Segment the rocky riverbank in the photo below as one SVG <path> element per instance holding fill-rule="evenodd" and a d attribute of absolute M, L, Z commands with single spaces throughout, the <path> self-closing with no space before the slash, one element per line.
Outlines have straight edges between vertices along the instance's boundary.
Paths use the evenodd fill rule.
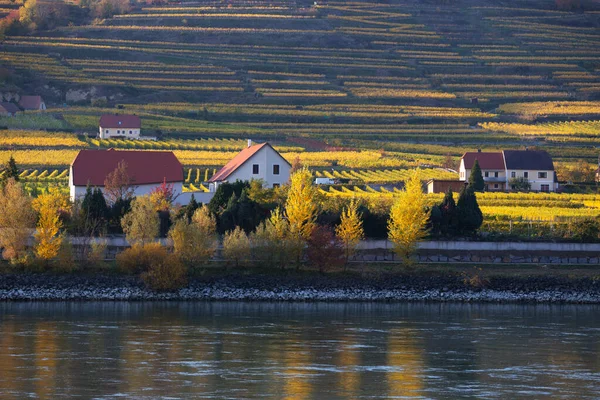
<path fill-rule="evenodd" d="M 0 274 L 0 301 L 117 300 L 121 301 L 166 300 L 249 301 L 422 301 L 463 302 L 596 303 L 600 304 L 600 280 L 589 278 L 576 278 L 547 276 L 525 277 L 502 277 L 490 278 L 483 288 L 464 282 L 462 277 L 454 275 L 424 276 L 416 274 L 389 275 L 375 278 L 365 278 L 349 276 L 256 275 L 232 275 L 192 279 L 187 287 L 174 292 L 161 293 L 148 290 L 138 278 L 132 276 L 91 274 L 58 275 L 48 274 L 23 274 Z"/>

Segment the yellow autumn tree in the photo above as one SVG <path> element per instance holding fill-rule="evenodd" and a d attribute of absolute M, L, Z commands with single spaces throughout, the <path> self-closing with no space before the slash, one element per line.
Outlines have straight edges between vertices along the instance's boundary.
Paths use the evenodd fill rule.
<path fill-rule="evenodd" d="M 290 185 L 285 206 L 286 214 L 291 234 L 305 240 L 309 238 L 316 225 L 316 221 L 318 209 L 318 190 L 312 183 L 312 173 L 305 167 L 293 173 L 290 179 Z"/>
<path fill-rule="evenodd" d="M 216 220 L 210 213 L 207 207 L 203 206 L 195 211 L 191 222 L 186 218 L 182 218 L 174 223 L 169 232 L 169 237 L 172 241 L 175 255 L 183 262 L 190 266 L 195 266 L 204 263 L 210 259 L 216 249 Z"/>
<path fill-rule="evenodd" d="M 409 265 L 411 262 L 410 258 L 416 249 L 417 243 L 427 235 L 427 231 L 426 227 L 429 217 L 429 213 L 426 208 L 425 196 L 422 189 L 419 170 L 417 169 L 405 183 L 405 187 L 400 193 L 395 202 L 391 207 L 390 216 L 388 223 L 388 238 L 394 244 L 394 248 L 397 254 L 403 258 L 405 264 Z"/>
<path fill-rule="evenodd" d="M 33 201 L 33 207 L 38 213 L 38 221 L 34 237 L 36 242 L 35 247 L 35 254 L 39 259 L 47 261 L 53 259 L 58 255 L 62 245 L 63 237 L 60 232 L 63 226 L 60 216 L 60 211 L 67 209 L 69 204 L 68 199 L 64 194 L 57 192 L 51 192 L 40 196 Z"/>
<path fill-rule="evenodd" d="M 137 244 L 143 245 L 150 242 L 154 241 L 159 234 L 159 230 L 160 224 L 158 214 L 155 209 L 155 205 L 152 201 L 149 196 L 141 196 L 134 199 L 131 205 L 131 209 L 121 220 L 121 225 L 126 236 L 127 241 L 132 245 Z"/>
<path fill-rule="evenodd" d="M 233 230 L 226 232 L 223 239 L 223 256 L 228 261 L 233 261 L 236 268 L 249 260 L 251 253 L 250 241 L 246 233 L 238 226 Z"/>
<path fill-rule="evenodd" d="M 348 206 L 342 211 L 340 224 L 336 228 L 336 234 L 343 244 L 345 253 L 346 262 L 348 261 L 355 251 L 358 244 L 364 237 L 364 231 L 363 227 L 362 216 L 358 211 L 358 203 L 353 199 Z"/>

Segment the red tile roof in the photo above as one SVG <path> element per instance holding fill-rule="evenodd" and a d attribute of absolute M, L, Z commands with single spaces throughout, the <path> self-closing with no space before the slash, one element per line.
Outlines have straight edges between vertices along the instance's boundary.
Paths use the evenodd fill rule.
<path fill-rule="evenodd" d="M 99 126 L 103 128 L 141 128 L 141 121 L 139 116 L 133 115 L 124 115 L 106 114 L 101 116 L 99 123 Z"/>
<path fill-rule="evenodd" d="M 19 104 L 20 107 L 25 110 L 39 110 L 40 106 L 43 101 L 41 97 L 42 96 L 30 96 L 24 95 L 20 97 Z"/>
<path fill-rule="evenodd" d="M 12 114 L 14 114 L 21 111 L 15 104 L 8 102 L 2 102 L 1 104 L 0 102 L 0 107 L 5 110 L 5 112 Z"/>
<path fill-rule="evenodd" d="M 108 150 L 81 150 L 71 164 L 73 176 L 73 184 L 77 186 L 85 186 L 89 185 L 99 187 L 103 186 L 107 175 L 116 169 L 119 162 L 123 161 L 127 163 L 128 172 L 135 185 L 159 184 L 165 181 L 169 183 L 183 182 L 183 167 L 172 151 L 127 151 L 110 149 Z"/>
<path fill-rule="evenodd" d="M 480 168 L 483 170 L 485 169 L 490 170 L 504 170 L 505 168 L 503 154 L 500 152 L 467 152 L 461 157 L 464 161 L 465 169 L 472 169 L 474 164 L 475 160 L 478 160 Z"/>
<path fill-rule="evenodd" d="M 272 147 L 269 143 L 266 142 L 261 144 L 251 146 L 244 149 L 239 153 L 230 161 L 214 175 L 210 178 L 208 182 L 217 182 L 226 180 L 230 175 L 245 163 L 251 158 L 259 151 L 263 148 L 268 147 L 270 148 L 278 154 Z M 288 162 L 280 156 L 286 163 Z"/>

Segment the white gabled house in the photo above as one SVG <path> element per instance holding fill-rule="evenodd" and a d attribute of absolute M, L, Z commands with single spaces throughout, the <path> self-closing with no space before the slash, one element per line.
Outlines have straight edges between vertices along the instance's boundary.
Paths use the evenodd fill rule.
<path fill-rule="evenodd" d="M 72 201 L 83 197 L 88 186 L 104 190 L 104 183 L 108 175 L 115 170 L 120 162 L 124 161 L 127 165 L 127 170 L 132 182 L 134 190 L 134 196 L 146 195 L 164 182 L 172 186 L 175 196 L 182 194 L 184 178 L 182 165 L 172 151 L 132 151 L 108 149 L 110 150 L 81 150 L 71 164 L 69 178 L 70 196 Z"/>
<path fill-rule="evenodd" d="M 514 189 L 512 182 L 519 179 L 526 181 L 530 184 L 532 192 L 552 192 L 558 190 L 558 182 L 551 156 L 546 151 L 540 150 L 504 150 L 500 152 L 467 152 L 462 156 L 459 171 L 459 181 L 467 182 L 476 159 L 480 166 L 487 191 L 502 190 L 510 191 Z"/>
<path fill-rule="evenodd" d="M 212 177 L 208 180 L 210 192 L 215 192 L 219 185 L 224 182 L 235 182 L 236 180 L 247 181 L 254 179 L 259 179 L 263 180 L 266 187 L 271 188 L 280 186 L 288 182 L 290 176 L 291 164 L 280 155 L 269 143 L 265 143 L 254 145 L 249 140 L 248 147 L 244 149 L 229 162 Z"/>
<path fill-rule="evenodd" d="M 123 137 L 129 139 L 136 139 L 140 138 L 141 130 L 141 120 L 139 116 L 133 115 L 106 114 L 101 116 L 99 123 L 99 139 L 107 139 L 113 137 Z"/>

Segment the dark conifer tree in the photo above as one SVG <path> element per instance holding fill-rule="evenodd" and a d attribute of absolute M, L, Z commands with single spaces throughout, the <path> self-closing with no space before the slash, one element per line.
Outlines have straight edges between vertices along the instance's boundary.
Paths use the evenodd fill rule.
<path fill-rule="evenodd" d="M 485 183 L 483 178 L 482 173 L 478 160 L 475 160 L 471 173 L 468 180 L 469 186 L 475 191 L 483 191 L 485 187 Z"/>
<path fill-rule="evenodd" d="M 483 215 L 478 205 L 475 193 L 470 187 L 466 187 L 461 191 L 456 208 L 458 220 L 458 227 L 461 233 L 468 234 L 473 234 L 480 228 L 483 222 Z"/>

